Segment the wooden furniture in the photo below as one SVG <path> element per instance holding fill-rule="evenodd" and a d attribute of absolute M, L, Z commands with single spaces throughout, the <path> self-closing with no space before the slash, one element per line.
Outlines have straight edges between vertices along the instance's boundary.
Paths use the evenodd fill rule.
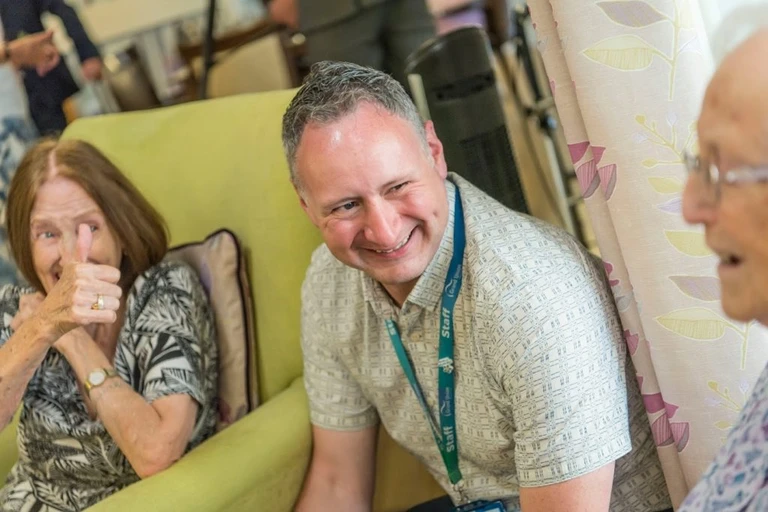
<path fill-rule="evenodd" d="M 274 36 L 278 37 L 284 61 L 289 77 L 289 87 L 298 87 L 301 83 L 308 70 L 302 63 L 302 59 L 305 54 L 305 41 L 303 35 L 296 33 L 292 33 L 284 26 L 265 18 L 256 22 L 250 26 L 223 34 L 217 35 L 214 40 L 213 54 L 214 52 L 213 70 L 224 60 L 231 57 L 246 46 L 269 36 Z M 191 99 L 196 99 L 197 95 L 199 75 L 198 69 L 200 65 L 204 49 L 202 40 L 189 43 L 183 43 L 179 45 L 179 52 L 188 69 L 185 87 L 187 96 Z M 260 63 L 253 63 L 254 67 Z"/>

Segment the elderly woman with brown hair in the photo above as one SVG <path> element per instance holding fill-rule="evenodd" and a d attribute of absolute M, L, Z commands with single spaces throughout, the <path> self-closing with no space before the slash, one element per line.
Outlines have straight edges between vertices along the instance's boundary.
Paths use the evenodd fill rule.
<path fill-rule="evenodd" d="M 194 271 L 183 264 L 162 262 L 168 246 L 164 220 L 120 171 L 94 147 L 82 141 L 47 141 L 38 144 L 25 156 L 11 183 L 6 215 L 11 252 L 32 289 L 9 285 L 0 289 L 0 425 L 7 425 L 21 402 L 22 406 L 18 432 L 19 458 L 0 494 L 0 511 L 72 511 L 85 509 L 124 487 L 163 470 L 215 431 L 217 360 L 214 323 L 206 295 Z"/>

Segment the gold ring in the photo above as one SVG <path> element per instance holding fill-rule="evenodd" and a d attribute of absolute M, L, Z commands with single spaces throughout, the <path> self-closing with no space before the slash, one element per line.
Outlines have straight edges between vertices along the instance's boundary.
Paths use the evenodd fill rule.
<path fill-rule="evenodd" d="M 91 305 L 91 309 L 94 310 L 103 310 L 104 308 L 104 298 L 102 294 L 97 294 L 97 300 Z"/>

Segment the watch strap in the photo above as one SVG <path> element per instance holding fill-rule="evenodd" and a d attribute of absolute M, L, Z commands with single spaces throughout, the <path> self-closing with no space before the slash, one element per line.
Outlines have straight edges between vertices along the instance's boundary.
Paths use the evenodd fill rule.
<path fill-rule="evenodd" d="M 117 371 L 113 368 L 101 368 L 94 371 L 101 370 L 104 374 L 104 379 L 101 383 L 97 384 L 92 384 L 88 378 L 85 379 L 84 386 L 87 395 L 90 395 L 91 390 L 100 386 L 104 384 L 107 380 L 111 378 L 118 377 Z M 90 376 L 92 372 L 88 374 Z"/>

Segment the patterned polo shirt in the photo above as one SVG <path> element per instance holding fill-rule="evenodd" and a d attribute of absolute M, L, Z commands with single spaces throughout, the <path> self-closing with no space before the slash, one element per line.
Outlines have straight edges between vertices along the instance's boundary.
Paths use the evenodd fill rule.
<path fill-rule="evenodd" d="M 381 285 L 362 272 L 340 263 L 324 245 L 315 251 L 303 286 L 302 337 L 306 384 L 313 424 L 324 429 L 354 431 L 382 423 L 393 439 L 423 462 L 442 487 L 457 501 L 429 425 L 394 352 L 384 321 L 395 320 L 433 417 L 437 418 L 437 368 L 441 295 L 453 249 L 454 185 L 459 187 L 465 217 L 466 239 L 462 287 L 455 308 L 455 400 L 459 462 L 469 499 L 502 499 L 510 511 L 519 510 L 519 488 L 544 486 L 576 478 L 616 460 L 611 512 L 657 512 L 671 506 L 648 422 L 602 267 L 569 235 L 555 227 L 508 209 L 453 173 L 445 183 L 450 217 L 438 251 L 401 308 L 396 307 Z"/>

